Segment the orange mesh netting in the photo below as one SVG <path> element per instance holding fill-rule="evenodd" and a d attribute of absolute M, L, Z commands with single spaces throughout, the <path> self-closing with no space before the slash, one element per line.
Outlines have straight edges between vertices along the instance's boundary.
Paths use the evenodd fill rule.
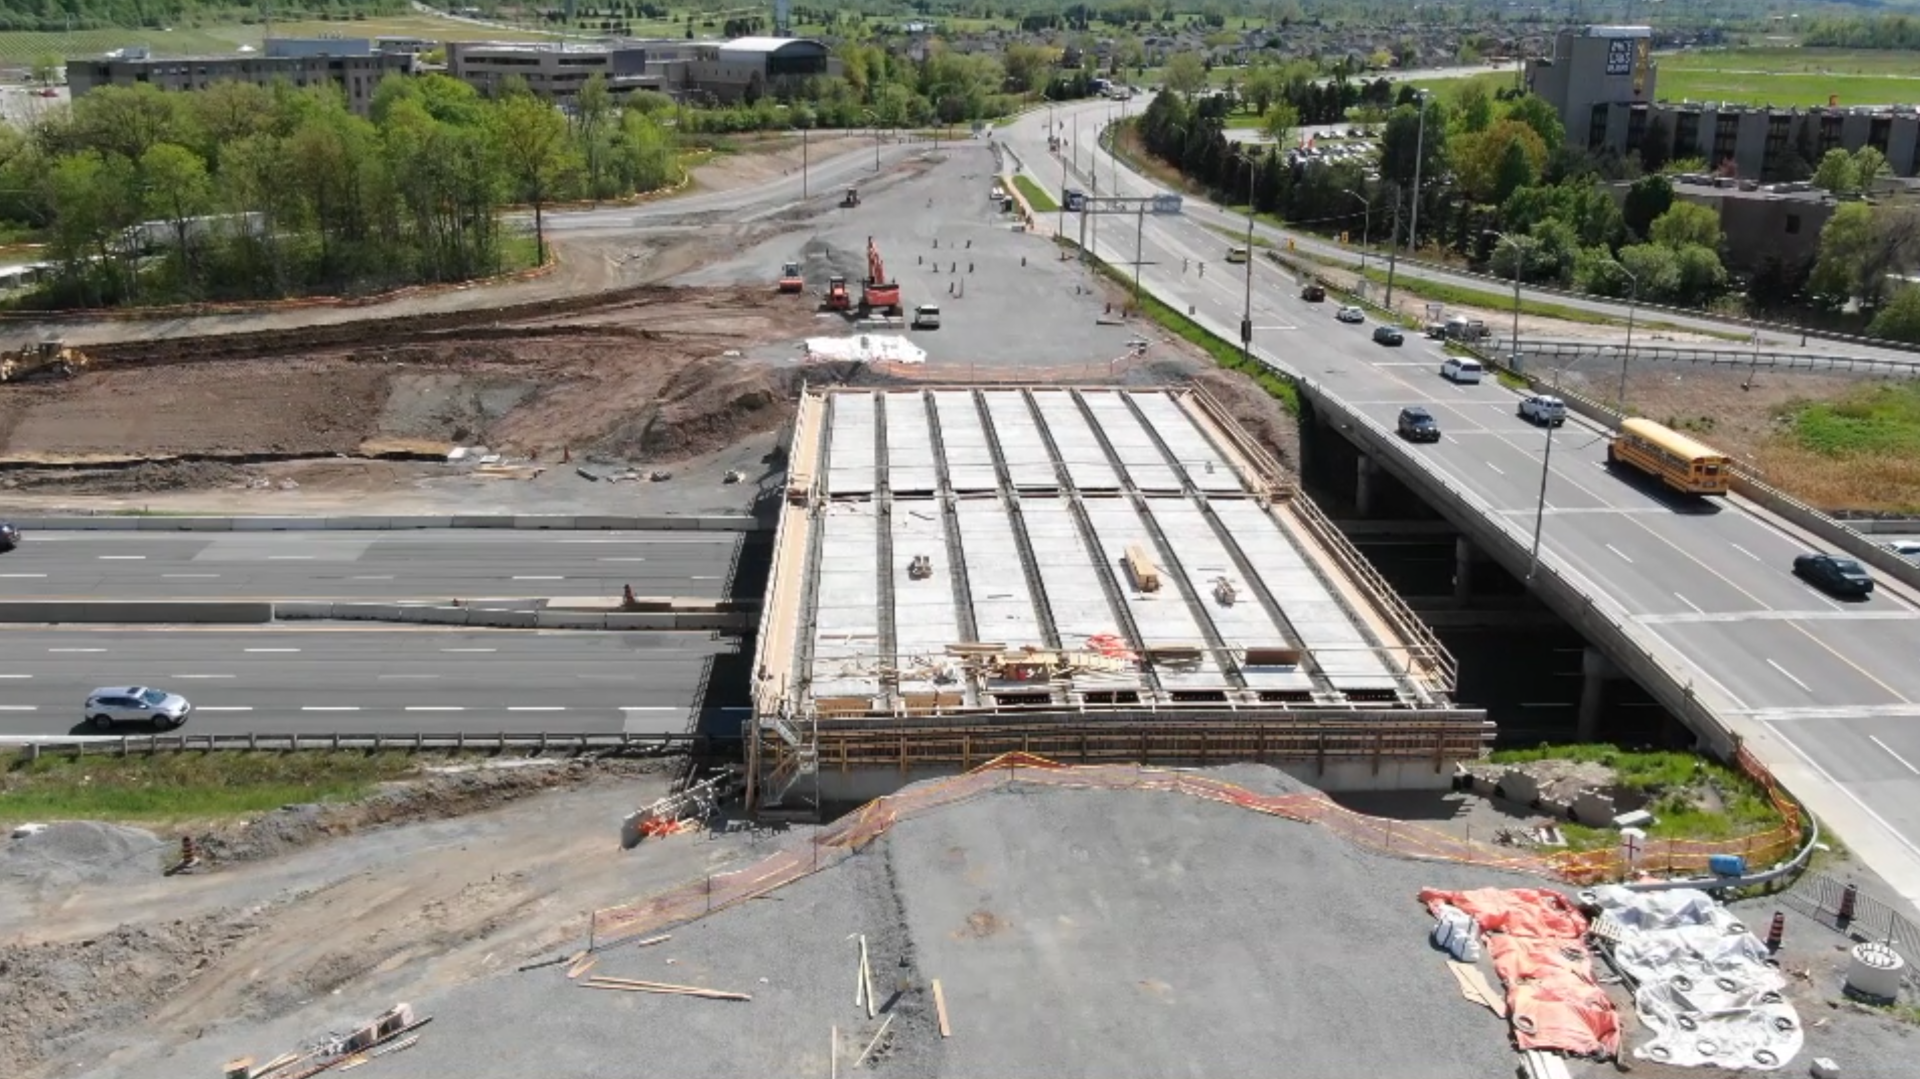
<path fill-rule="evenodd" d="M 1471 915 L 1486 934 L 1495 967 L 1507 989 L 1509 1014 L 1518 1048 L 1554 1050 L 1580 1056 L 1617 1057 L 1620 1040 L 1619 1018 L 1604 990 L 1594 981 L 1591 956 L 1583 942 L 1588 922 L 1563 894 L 1543 889 L 1483 889 L 1467 891 L 1422 890 L 1419 899 L 1437 914 L 1439 905 L 1449 904 Z"/>

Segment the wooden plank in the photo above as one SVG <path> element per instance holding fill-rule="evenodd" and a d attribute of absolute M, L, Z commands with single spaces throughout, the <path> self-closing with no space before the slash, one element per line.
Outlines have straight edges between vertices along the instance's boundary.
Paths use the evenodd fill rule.
<path fill-rule="evenodd" d="M 837 1025 L 830 1028 L 830 1079 L 837 1079 L 838 1051 L 838 1032 Z"/>
<path fill-rule="evenodd" d="M 935 978 L 932 982 L 932 988 L 936 1009 L 940 1033 L 943 1038 L 951 1037 L 951 1028 L 941 981 Z"/>
<path fill-rule="evenodd" d="M 639 941 L 635 945 L 635 947 L 646 947 L 662 943 L 671 939 L 672 934 L 665 934 Z"/>
<path fill-rule="evenodd" d="M 567 970 L 566 977 L 570 980 L 575 979 L 593 968 L 597 962 L 597 957 L 590 956 L 578 962 Z"/>
<path fill-rule="evenodd" d="M 752 999 L 749 994 L 699 987 L 602 976 L 589 979 L 581 984 L 595 988 L 614 988 L 663 993 L 693 995 L 729 1000 L 748 1001 Z"/>
<path fill-rule="evenodd" d="M 861 962 L 861 975 L 866 1007 L 869 1019 L 875 1018 L 877 1007 L 872 982 L 866 938 L 863 934 L 860 938 Z"/>
<path fill-rule="evenodd" d="M 858 1068 L 864 1063 L 886 1033 L 894 1016 L 891 1012 L 855 1063 L 853 1067 Z"/>

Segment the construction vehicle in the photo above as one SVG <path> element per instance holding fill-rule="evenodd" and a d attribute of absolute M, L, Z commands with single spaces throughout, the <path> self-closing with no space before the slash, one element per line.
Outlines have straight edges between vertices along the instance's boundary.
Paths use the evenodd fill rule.
<path fill-rule="evenodd" d="M 860 316 L 865 317 L 872 311 L 878 309 L 890 316 L 902 315 L 901 294 L 898 284 L 888 280 L 882 260 L 873 240 L 870 236 L 867 243 L 867 258 L 868 274 L 863 283 L 863 291 L 860 302 Z"/>
<path fill-rule="evenodd" d="M 56 342 L 44 342 L 16 351 L 0 352 L 0 384 L 32 379 L 63 379 L 72 377 L 91 362 L 85 354 Z"/>
<path fill-rule="evenodd" d="M 790 261 L 784 263 L 781 276 L 778 283 L 778 292 L 786 294 L 796 294 L 803 291 L 805 283 L 798 262 Z"/>
<path fill-rule="evenodd" d="M 860 206 L 860 196 L 857 189 L 849 187 L 846 191 L 841 203 L 840 204 L 842 208 L 854 208 Z"/>
<path fill-rule="evenodd" d="M 830 278 L 823 305 L 825 309 L 838 312 L 848 312 L 852 306 L 846 277 L 836 274 Z"/>

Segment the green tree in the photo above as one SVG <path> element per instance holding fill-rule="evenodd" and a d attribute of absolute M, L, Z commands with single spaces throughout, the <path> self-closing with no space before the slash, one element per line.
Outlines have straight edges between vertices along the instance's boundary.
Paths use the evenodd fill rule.
<path fill-rule="evenodd" d="M 1565 128 L 1556 110 L 1542 98 L 1532 93 L 1528 93 L 1510 102 L 1507 109 L 1507 118 L 1524 123 L 1539 135 L 1549 154 L 1558 151 L 1565 141 Z"/>
<path fill-rule="evenodd" d="M 565 120 L 553 106 L 527 93 L 510 93 L 498 102 L 491 115 L 491 134 L 500 159 L 519 198 L 534 207 L 537 261 L 544 263 L 546 256 L 543 209 L 573 162 L 567 141 Z"/>
<path fill-rule="evenodd" d="M 1291 144 L 1299 124 L 1299 113 L 1290 103 L 1282 102 L 1273 106 L 1264 116 L 1262 126 L 1265 132 L 1277 146 L 1284 148 Z"/>
<path fill-rule="evenodd" d="M 34 58 L 31 69 L 31 80 L 44 86 L 50 86 L 58 79 L 65 66 L 65 61 L 58 53 L 49 52 L 39 54 Z"/>
<path fill-rule="evenodd" d="M 1495 175 L 1492 201 L 1501 202 L 1515 191 L 1537 181 L 1539 173 L 1537 165 L 1528 155 L 1526 146 L 1519 140 L 1508 141 Z"/>
<path fill-rule="evenodd" d="M 1637 279 L 1641 299 L 1666 299 L 1675 297 L 1680 288 L 1681 277 L 1677 253 L 1670 247 L 1649 243 L 1622 247 L 1617 254 L 1619 263 Z"/>
<path fill-rule="evenodd" d="M 82 280 L 84 294 L 95 303 L 114 302 L 134 292 L 134 254 L 121 239 L 128 227 L 136 223 L 135 179 L 133 164 L 127 158 L 90 151 L 60 158 L 48 177 L 54 210 L 51 251 L 62 261 L 61 273 Z"/>
<path fill-rule="evenodd" d="M 1904 286 L 1897 289 L 1876 314 L 1868 328 L 1868 333 L 1874 337 L 1911 343 L 1920 343 L 1920 288 Z"/>
<path fill-rule="evenodd" d="M 1636 236 L 1649 237 L 1652 223 L 1674 205 L 1674 189 L 1667 177 L 1656 173 L 1643 176 L 1631 185 L 1624 199 L 1623 216 L 1626 225 Z"/>
<path fill-rule="evenodd" d="M 1381 137 L 1381 179 L 1405 188 L 1412 188 L 1416 156 L 1420 159 L 1419 172 L 1425 182 L 1440 178 L 1447 158 L 1447 113 L 1441 102 L 1428 101 L 1424 125 L 1417 105 L 1402 105 L 1389 116 Z"/>
<path fill-rule="evenodd" d="M 1685 304 L 1703 306 L 1726 290 L 1728 277 L 1715 248 L 1693 243 L 1686 243 L 1675 248 L 1675 261 L 1678 279 L 1674 298 Z"/>
<path fill-rule="evenodd" d="M 604 75 L 596 72 L 582 86 L 576 97 L 572 119 L 585 168 L 589 196 L 598 199 L 610 193 L 602 188 L 607 131 L 613 108 L 610 92 Z"/>
<path fill-rule="evenodd" d="M 1281 98 L 1284 88 L 1279 69 L 1264 64 L 1255 67 L 1248 73 L 1243 88 L 1244 95 L 1256 114 L 1264 117 L 1270 107 Z"/>
<path fill-rule="evenodd" d="M 1710 208 L 1693 203 L 1677 202 L 1652 222 L 1648 235 L 1652 242 L 1677 249 L 1689 245 L 1695 245 L 1714 251 L 1719 249 L 1723 237 L 1718 215 Z"/>
<path fill-rule="evenodd" d="M 176 246 L 191 285 L 195 275 L 195 238 L 190 235 L 189 220 L 207 212 L 212 204 L 212 184 L 202 157 L 187 148 L 171 143 L 153 145 L 141 159 L 136 173 L 142 190 L 144 211 L 149 217 L 167 220 L 173 226 Z"/>
<path fill-rule="evenodd" d="M 1189 100 L 1205 85 L 1207 76 L 1203 61 L 1198 54 L 1188 51 L 1183 51 L 1172 56 L 1167 62 L 1164 75 L 1166 88 Z"/>
<path fill-rule="evenodd" d="M 1002 57 L 1009 88 L 1018 92 L 1026 92 L 1038 89 L 1044 85 L 1053 65 L 1053 51 L 1043 46 L 1021 42 L 1012 42 L 1005 47 Z"/>
<path fill-rule="evenodd" d="M 1877 179 L 1888 171 L 1887 159 L 1884 153 L 1872 146 L 1864 146 L 1853 154 L 1854 176 L 1855 188 L 1862 192 L 1870 191 Z"/>
<path fill-rule="evenodd" d="M 1493 121 L 1494 109 L 1492 97 L 1485 84 L 1481 81 L 1469 79 L 1460 81 L 1455 92 L 1453 104 L 1453 115 L 1461 133 L 1474 133 L 1487 130 Z"/>
<path fill-rule="evenodd" d="M 1826 152 L 1819 162 L 1815 170 L 1812 183 L 1836 195 L 1847 195 L 1859 189 L 1859 179 L 1854 157 L 1842 149 L 1836 148 Z"/>

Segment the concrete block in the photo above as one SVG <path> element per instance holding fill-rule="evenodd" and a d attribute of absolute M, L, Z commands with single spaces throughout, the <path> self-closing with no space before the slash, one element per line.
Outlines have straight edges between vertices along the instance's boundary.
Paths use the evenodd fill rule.
<path fill-rule="evenodd" d="M 399 608 L 398 620 L 431 624 L 456 625 L 471 625 L 471 611 L 466 607 L 434 606 L 408 606 Z"/>
<path fill-rule="evenodd" d="M 273 620 L 272 603 L 247 601 L 170 602 L 162 601 L 89 601 L 40 604 L 21 602 L 0 604 L 0 621 L 113 623 L 132 624 L 264 624 Z"/>
<path fill-rule="evenodd" d="M 14 524 L 24 531 L 90 531 L 99 530 L 132 531 L 137 529 L 142 518 L 129 516 L 52 516 L 48 517 L 11 517 Z"/>
<path fill-rule="evenodd" d="M 46 624 L 80 622 L 88 621 L 86 614 L 86 604 L 82 602 L 58 601 L 37 602 L 33 601 L 0 602 L 0 623 L 35 623 Z"/>
<path fill-rule="evenodd" d="M 641 526 L 636 525 L 637 518 L 609 516 L 579 516 L 574 519 L 574 529 L 579 530 L 634 530 Z"/>
<path fill-rule="evenodd" d="M 680 516 L 655 516 L 634 518 L 634 527 L 639 530 L 658 531 L 692 530 L 698 528 L 691 518 Z"/>
<path fill-rule="evenodd" d="M 1502 796 L 1508 800 L 1525 805 L 1530 805 L 1540 798 L 1539 784 L 1532 775 L 1518 769 L 1510 769 L 1499 778 L 1498 786 Z"/>
<path fill-rule="evenodd" d="M 347 620 L 403 621 L 402 612 L 408 609 L 391 604 L 363 603 L 335 603 L 333 613 L 333 618 Z"/>
<path fill-rule="evenodd" d="M 724 516 L 705 516 L 697 518 L 695 527 L 702 531 L 747 532 L 754 531 L 757 526 L 756 518 L 745 515 L 728 515 Z"/>
<path fill-rule="evenodd" d="M 1607 827 L 1617 813 L 1617 807 L 1612 797 L 1598 790 L 1585 790 L 1576 795 L 1571 804 L 1570 815 L 1576 822 L 1593 827 Z"/>
<path fill-rule="evenodd" d="M 368 516 L 342 516 L 326 518 L 324 527 L 329 530 L 384 530 L 390 527 L 388 517 Z"/>
<path fill-rule="evenodd" d="M 246 532 L 323 530 L 326 526 L 326 518 L 304 517 L 249 516 L 232 518 L 232 530 Z"/>
<path fill-rule="evenodd" d="M 506 609 L 469 609 L 468 625 L 508 628 L 531 628 L 537 625 L 536 612 L 529 609 L 520 610 Z"/>
<path fill-rule="evenodd" d="M 607 629 L 607 614 L 587 611 L 541 610 L 536 612 L 535 624 L 541 628 L 592 630 Z"/>
<path fill-rule="evenodd" d="M 232 519 L 225 517 L 141 517 L 137 527 L 138 531 L 232 531 Z"/>
<path fill-rule="evenodd" d="M 512 518 L 512 527 L 516 529 L 531 530 L 571 530 L 575 528 L 574 518 L 569 516 L 539 515 L 525 515 Z"/>
<path fill-rule="evenodd" d="M 477 515 L 473 516 L 456 516 L 451 519 L 451 527 L 458 528 L 510 528 L 514 526 L 515 518 L 506 516 Z"/>
<path fill-rule="evenodd" d="M 409 516 L 395 516 L 386 519 L 386 527 L 393 530 L 443 529 L 452 527 L 453 517 Z"/>
<path fill-rule="evenodd" d="M 675 616 L 669 613 L 612 613 L 605 616 L 606 628 L 610 630 L 670 630 L 675 628 Z"/>
<path fill-rule="evenodd" d="M 751 623 L 749 616 L 739 613 L 705 612 L 672 614 L 673 628 L 681 630 L 733 630 L 747 628 Z"/>
<path fill-rule="evenodd" d="M 274 620 L 319 619 L 325 620 L 335 618 L 335 604 L 331 602 L 310 601 L 274 603 Z"/>

